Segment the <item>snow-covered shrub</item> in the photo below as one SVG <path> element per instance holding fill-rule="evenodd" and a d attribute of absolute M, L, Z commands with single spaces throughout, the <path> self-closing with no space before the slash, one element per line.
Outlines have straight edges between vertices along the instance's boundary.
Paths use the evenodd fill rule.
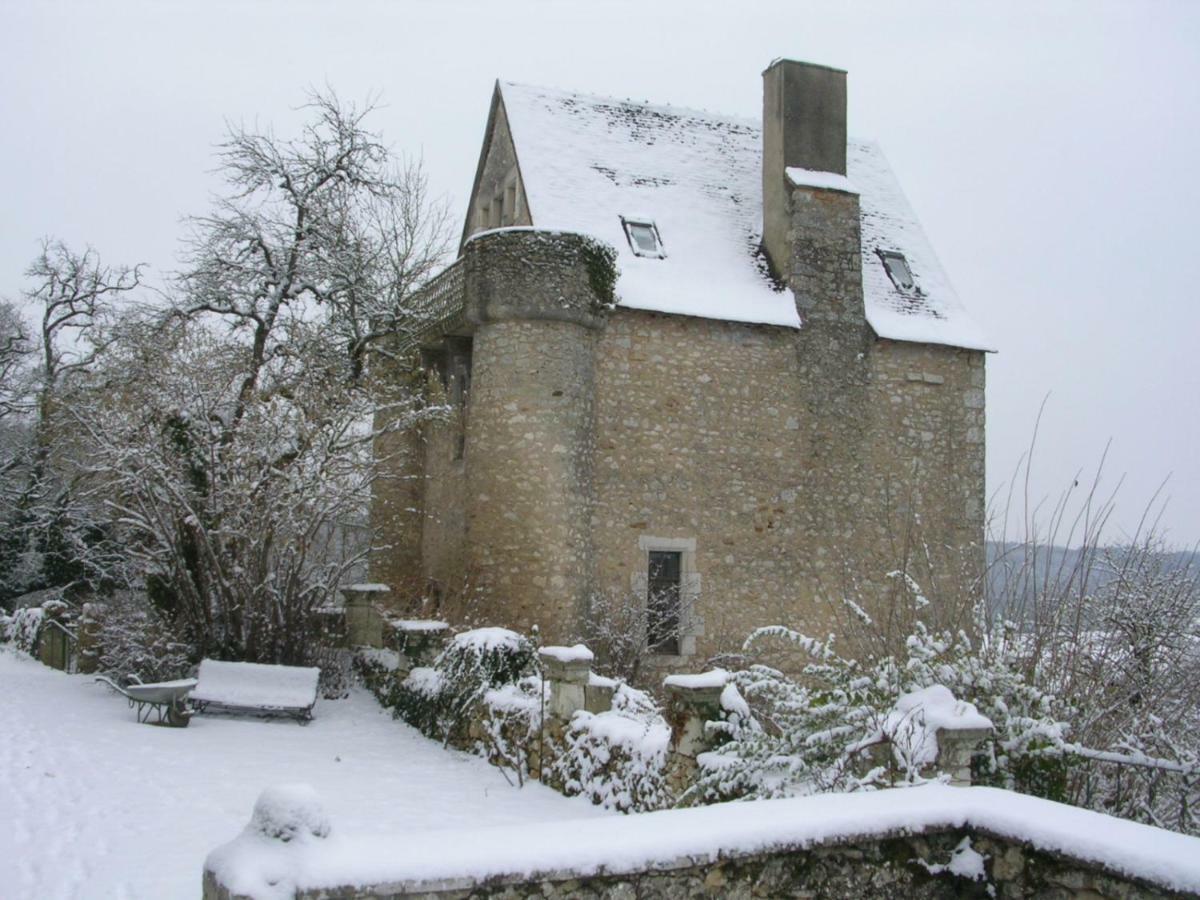
<path fill-rule="evenodd" d="M 401 684 L 396 697 L 396 714 L 425 733 L 449 743 L 452 739 L 459 743 L 465 742 L 471 718 L 480 714 L 478 708 L 489 690 L 516 683 L 534 668 L 536 649 L 534 643 L 524 636 L 505 628 L 476 628 L 456 635 L 441 652 L 431 667 L 415 667 Z"/>
<path fill-rule="evenodd" d="M 106 602 L 88 604 L 86 612 L 95 643 L 89 652 L 95 653 L 95 670 L 120 680 L 133 675 L 148 683 L 183 677 L 195 661 L 193 648 L 186 641 L 179 639 L 174 630 L 148 602 L 144 596 L 127 592 L 118 592 Z"/>
<path fill-rule="evenodd" d="M 819 641 L 783 627 L 759 629 L 745 642 L 748 650 L 769 639 L 783 640 L 807 653 L 811 660 L 796 677 L 760 664 L 730 674 L 731 683 L 747 703 L 750 714 L 730 715 L 709 726 L 726 741 L 700 758 L 701 775 L 686 799 L 695 801 L 784 796 L 920 783 L 927 777 L 931 754 L 925 740 L 915 741 L 919 725 L 901 699 L 937 686 L 973 706 L 995 726 L 994 739 L 976 766 L 980 780 L 1028 790 L 1039 775 L 1049 781 L 1060 755 L 1052 751 L 1064 731 L 1060 703 L 1025 680 L 1003 646 L 977 645 L 964 633 L 933 633 L 917 620 L 902 656 L 860 660 L 839 656 L 832 637 Z"/>
<path fill-rule="evenodd" d="M 552 775 L 563 787 L 565 793 L 586 795 L 593 803 L 624 812 L 638 812 L 663 808 L 672 802 L 666 779 L 671 730 L 659 707 L 650 695 L 621 683 L 615 690 L 611 710 L 599 713 L 578 710 L 572 717 L 564 737 L 565 745 L 550 768 Z"/>
<path fill-rule="evenodd" d="M 523 784 L 533 769 L 535 758 L 540 765 L 543 721 L 548 687 L 539 675 L 531 675 L 483 692 L 477 749 L 503 771 L 513 773 L 518 783 Z"/>
<path fill-rule="evenodd" d="M 443 683 L 440 673 L 432 667 L 415 667 L 404 677 L 397 680 L 390 696 L 394 715 L 411 725 L 427 736 L 449 741 L 453 733 L 452 723 L 445 718 L 442 701 Z"/>
<path fill-rule="evenodd" d="M 382 706 L 395 712 L 402 684 L 407 673 L 407 668 L 403 667 L 400 655 L 392 650 L 362 647 L 355 650 L 351 658 L 352 673 L 373 693 Z"/>
<path fill-rule="evenodd" d="M 873 769 L 864 779 L 857 774 L 853 749 L 878 730 L 890 705 L 887 691 L 854 662 L 835 655 L 831 638 L 820 642 L 783 627 L 758 630 L 747 642 L 747 648 L 771 637 L 789 641 L 814 657 L 799 680 L 769 666 L 757 665 L 729 673 L 729 682 L 746 707 L 709 724 L 709 730 L 723 743 L 698 758 L 700 773 L 696 784 L 684 795 L 685 802 L 711 802 L 739 798 L 763 798 L 857 789 L 879 776 Z"/>
<path fill-rule="evenodd" d="M 21 608 L 10 616 L 0 616 L 0 635 L 6 643 L 12 643 L 16 649 L 31 654 L 36 648 L 41 629 L 47 613 L 41 606 Z"/>

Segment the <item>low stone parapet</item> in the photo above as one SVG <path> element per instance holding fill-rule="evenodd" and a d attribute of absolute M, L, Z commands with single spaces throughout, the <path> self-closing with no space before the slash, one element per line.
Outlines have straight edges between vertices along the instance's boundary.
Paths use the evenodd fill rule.
<path fill-rule="evenodd" d="M 1200 839 L 997 789 L 929 785 L 917 788 L 728 804 L 639 815 L 448 832 L 409 832 L 402 835 L 340 835 L 305 792 L 286 791 L 236 839 L 209 854 L 204 871 L 205 900 L 246 900 L 259 897 L 340 900 L 418 896 L 433 898 L 525 897 L 862 896 L 946 897 L 1147 898 L 1195 896 L 1200 890 Z"/>

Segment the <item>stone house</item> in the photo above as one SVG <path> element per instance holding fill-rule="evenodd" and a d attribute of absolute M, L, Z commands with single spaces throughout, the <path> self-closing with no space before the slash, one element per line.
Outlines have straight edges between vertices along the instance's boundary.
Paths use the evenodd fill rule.
<path fill-rule="evenodd" d="M 550 642 L 572 640 L 612 615 L 612 597 L 651 612 L 645 639 L 668 666 L 687 666 L 739 643 L 753 626 L 784 623 L 811 631 L 830 624 L 820 599 L 854 594 L 879 602 L 918 556 L 939 594 L 963 596 L 982 572 L 984 518 L 984 356 L 990 345 L 957 298 L 877 145 L 846 138 L 846 73 L 821 66 L 779 59 L 765 71 L 763 122 L 501 82 L 495 87 L 459 257 L 423 294 L 424 326 L 400 340 L 413 349 L 413 371 L 454 406 L 450 420 L 380 443 L 383 468 L 371 515 L 384 540 L 371 558 L 372 578 L 449 604 L 450 596 L 477 598 L 477 618 L 522 630 L 537 624 Z"/>

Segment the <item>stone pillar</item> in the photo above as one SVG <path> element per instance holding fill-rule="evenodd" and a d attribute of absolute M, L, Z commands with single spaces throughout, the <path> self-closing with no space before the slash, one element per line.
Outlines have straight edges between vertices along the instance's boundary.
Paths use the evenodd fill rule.
<path fill-rule="evenodd" d="M 722 718 L 721 697 L 727 682 L 727 673 L 719 668 L 699 675 L 670 675 L 663 681 L 668 695 L 667 719 L 672 729 L 672 745 L 667 770 L 667 782 L 672 794 L 678 799 L 695 781 L 698 768 L 697 756 L 713 748 L 713 743 L 705 724 Z"/>
<path fill-rule="evenodd" d="M 391 591 L 385 584 L 357 584 L 341 589 L 345 600 L 347 643 L 351 648 L 363 646 L 377 648 L 383 648 L 383 618 L 376 606 L 377 600 Z"/>
<path fill-rule="evenodd" d="M 935 735 L 938 747 L 938 754 L 935 764 L 936 768 L 950 776 L 950 784 L 956 786 L 972 786 L 971 761 L 980 744 L 991 736 L 993 727 L 954 727 L 942 726 L 936 730 Z"/>
<path fill-rule="evenodd" d="M 728 673 L 720 668 L 696 675 L 669 675 L 664 681 L 669 700 L 669 711 L 668 718 L 672 726 L 672 752 L 694 760 L 699 754 L 711 749 L 712 743 L 704 724 L 722 718 L 721 697 L 728 679 Z"/>
<path fill-rule="evenodd" d="M 538 652 L 544 677 L 551 690 L 546 713 L 566 723 L 577 710 L 585 709 L 590 670 L 594 657 L 590 650 L 580 644 L 573 647 L 544 647 Z"/>
<path fill-rule="evenodd" d="M 92 674 L 98 671 L 101 648 L 99 645 L 100 617 L 103 613 L 97 604 L 85 603 L 82 608 L 77 628 L 78 643 L 77 648 L 78 653 L 77 670 L 78 674 Z"/>
<path fill-rule="evenodd" d="M 585 687 L 585 709 L 589 712 L 597 714 L 612 710 L 612 702 L 618 683 L 613 679 L 599 676 L 594 673 L 589 673 L 588 681 Z"/>

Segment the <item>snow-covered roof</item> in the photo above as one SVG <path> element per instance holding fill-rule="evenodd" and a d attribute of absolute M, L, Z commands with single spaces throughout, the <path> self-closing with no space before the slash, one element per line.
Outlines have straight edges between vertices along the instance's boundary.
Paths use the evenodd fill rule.
<path fill-rule="evenodd" d="M 514 144 L 530 214 L 535 228 L 581 232 L 610 243 L 618 252 L 620 306 L 734 321 L 800 327 L 792 293 L 775 289 L 757 252 L 762 238 L 762 136 L 758 121 L 704 112 L 501 82 L 498 86 Z M 852 139 L 848 148 L 848 173 L 837 185 L 861 194 L 864 297 L 868 322 L 880 337 L 991 350 L 986 338 L 957 298 L 878 147 Z M 656 223 L 666 259 L 635 256 L 623 232 L 622 217 Z M 903 294 L 892 285 L 875 250 L 895 250 L 906 256 L 921 293 Z"/>

